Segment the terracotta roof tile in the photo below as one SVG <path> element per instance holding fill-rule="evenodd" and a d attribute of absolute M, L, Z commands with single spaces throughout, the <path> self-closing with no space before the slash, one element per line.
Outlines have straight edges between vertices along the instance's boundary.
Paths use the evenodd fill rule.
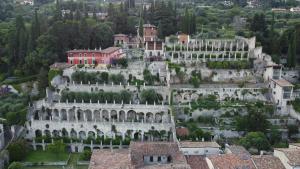
<path fill-rule="evenodd" d="M 220 145 L 218 143 L 214 142 L 200 142 L 184 141 L 180 141 L 180 147 L 185 148 L 203 148 L 207 147 L 220 148 Z"/>
<path fill-rule="evenodd" d="M 282 152 L 283 152 L 288 159 L 289 160 L 288 163 L 293 166 L 300 165 L 300 149 L 296 148 L 276 148 L 278 149 L 274 149 Z"/>
<path fill-rule="evenodd" d="M 205 159 L 205 157 L 196 155 L 191 155 L 193 156 L 186 156 L 187 162 L 190 165 L 191 169 L 209 169 L 209 168 Z"/>
<path fill-rule="evenodd" d="M 128 150 L 112 150 L 114 151 L 108 150 L 94 150 L 90 161 L 89 169 L 134 169 L 131 163 L 129 152 Z"/>
<path fill-rule="evenodd" d="M 143 158 L 146 154 L 148 156 L 155 155 L 162 155 L 171 156 L 172 164 L 187 164 L 186 160 L 182 152 L 180 152 L 177 144 L 173 142 L 131 142 L 130 145 L 131 156 L 132 164 L 136 166 L 137 167 L 141 167 L 144 165 Z"/>
<path fill-rule="evenodd" d="M 258 155 L 256 156 L 252 156 L 253 161 L 255 164 L 257 168 L 258 169 L 285 169 L 284 165 L 281 163 L 280 159 L 274 156 L 270 155 L 261 155 L 263 156 Z"/>
<path fill-rule="evenodd" d="M 243 154 L 245 155 L 227 154 L 224 154 L 220 155 L 212 155 L 207 157 L 211 162 L 214 167 L 214 168 L 221 169 L 255 169 L 255 167 L 250 157 L 250 156 Z"/>

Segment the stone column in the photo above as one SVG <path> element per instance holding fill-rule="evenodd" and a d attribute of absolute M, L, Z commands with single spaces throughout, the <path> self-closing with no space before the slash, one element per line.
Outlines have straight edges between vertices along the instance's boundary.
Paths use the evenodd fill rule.
<path fill-rule="evenodd" d="M 59 117 L 58 116 L 59 121 L 63 121 L 62 120 L 61 109 L 58 113 L 60 114 L 58 115 Z"/>

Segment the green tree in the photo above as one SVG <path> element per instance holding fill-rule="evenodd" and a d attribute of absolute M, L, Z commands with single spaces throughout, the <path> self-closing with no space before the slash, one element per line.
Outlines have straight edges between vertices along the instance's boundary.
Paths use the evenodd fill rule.
<path fill-rule="evenodd" d="M 154 91 L 156 90 L 150 89 L 148 90 L 143 90 L 141 93 L 141 99 L 142 103 L 146 103 L 147 102 L 149 104 L 159 103 L 162 99 L 163 98 Z"/>
<path fill-rule="evenodd" d="M 85 161 L 89 161 L 91 157 L 92 153 L 90 150 L 84 150 L 84 151 L 81 155 L 81 159 Z"/>
<path fill-rule="evenodd" d="M 260 152 L 262 150 L 269 150 L 270 148 L 270 142 L 269 144 L 267 137 L 263 134 L 265 133 L 259 132 L 249 132 L 247 135 L 239 140 L 239 143 L 247 149 L 252 148 L 258 149 L 257 150 L 257 152 Z"/>
<path fill-rule="evenodd" d="M 40 92 L 45 90 L 48 85 L 48 72 L 43 68 L 41 68 L 40 73 L 39 72 L 37 80 L 38 82 L 38 88 Z"/>
<path fill-rule="evenodd" d="M 292 37 L 291 38 L 290 42 L 289 40 L 288 52 L 287 63 L 288 67 L 295 67 L 297 61 L 296 58 L 296 39 L 297 35 L 296 37 L 296 32 L 294 32 Z"/>
<path fill-rule="evenodd" d="M 248 109 L 248 114 L 242 117 L 240 117 L 236 118 L 236 129 L 240 131 L 249 131 L 247 132 L 258 131 L 265 132 L 269 126 L 270 125 L 265 114 L 264 110 L 256 106 L 253 107 L 249 106 Z"/>
<path fill-rule="evenodd" d="M 9 154 L 10 158 L 10 161 L 19 161 L 23 160 L 26 156 L 28 152 L 28 147 L 26 141 L 27 140 L 19 140 L 12 142 L 8 147 Z"/>
<path fill-rule="evenodd" d="M 297 125 L 290 125 L 286 128 L 288 128 L 288 136 L 290 139 L 292 135 L 297 134 L 299 133 L 299 129 Z"/>
<path fill-rule="evenodd" d="M 66 145 L 60 140 L 55 141 L 53 142 L 55 143 L 48 145 L 47 149 L 51 152 L 58 155 L 64 152 L 65 152 Z"/>
<path fill-rule="evenodd" d="M 18 162 L 14 162 L 10 164 L 8 168 L 9 169 L 24 169 L 24 166 L 20 163 Z"/>

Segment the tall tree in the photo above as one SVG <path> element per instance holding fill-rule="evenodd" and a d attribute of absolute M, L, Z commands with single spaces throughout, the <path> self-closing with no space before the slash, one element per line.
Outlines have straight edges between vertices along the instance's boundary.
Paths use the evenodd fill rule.
<path fill-rule="evenodd" d="M 291 38 L 289 42 L 288 50 L 287 65 L 289 67 L 295 67 L 297 59 L 296 61 L 296 32 L 294 32 L 292 37 Z"/>
<path fill-rule="evenodd" d="M 57 21 L 62 20 L 62 14 L 61 9 L 60 0 L 56 0 L 56 6 L 54 16 L 54 21 Z M 71 14 L 72 12 L 74 10 L 71 10 Z"/>

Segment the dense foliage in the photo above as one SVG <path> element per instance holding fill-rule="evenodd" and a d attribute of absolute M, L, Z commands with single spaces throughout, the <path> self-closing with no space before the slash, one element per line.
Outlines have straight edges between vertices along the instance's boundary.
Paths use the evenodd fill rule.
<path fill-rule="evenodd" d="M 242 61 L 226 61 L 216 62 L 210 61 L 212 62 L 207 62 L 207 67 L 211 69 L 248 69 L 252 68 L 252 66 L 251 62 L 244 60 Z"/>
<path fill-rule="evenodd" d="M 0 96 L 0 117 L 4 118 L 7 120 L 7 124 L 11 125 L 18 124 L 22 124 L 24 123 L 26 119 L 27 109 L 28 104 L 27 103 L 28 100 L 26 96 L 21 96 L 14 94 L 10 94 L 6 95 Z"/>
<path fill-rule="evenodd" d="M 244 146 L 244 147 L 248 149 L 251 148 L 255 148 L 259 153 L 262 150 L 269 150 L 270 148 L 270 144 L 267 138 L 264 134 L 265 133 L 259 132 L 249 132 L 246 136 L 240 139 L 240 144 Z"/>
<path fill-rule="evenodd" d="M 26 140 L 18 140 L 13 142 L 9 145 L 8 149 L 9 153 L 10 161 L 19 161 L 23 160 L 26 156 L 26 155 L 28 152 L 28 146 L 26 142 Z"/>
<path fill-rule="evenodd" d="M 93 73 L 81 71 L 77 71 L 72 74 L 72 80 L 77 83 L 81 83 L 82 82 L 84 84 L 88 84 L 90 81 L 90 84 L 94 84 L 98 83 L 100 84 L 107 83 L 105 84 L 113 82 L 115 84 L 125 83 L 125 79 L 123 75 L 121 74 L 109 74 L 106 72 L 97 72 Z"/>

